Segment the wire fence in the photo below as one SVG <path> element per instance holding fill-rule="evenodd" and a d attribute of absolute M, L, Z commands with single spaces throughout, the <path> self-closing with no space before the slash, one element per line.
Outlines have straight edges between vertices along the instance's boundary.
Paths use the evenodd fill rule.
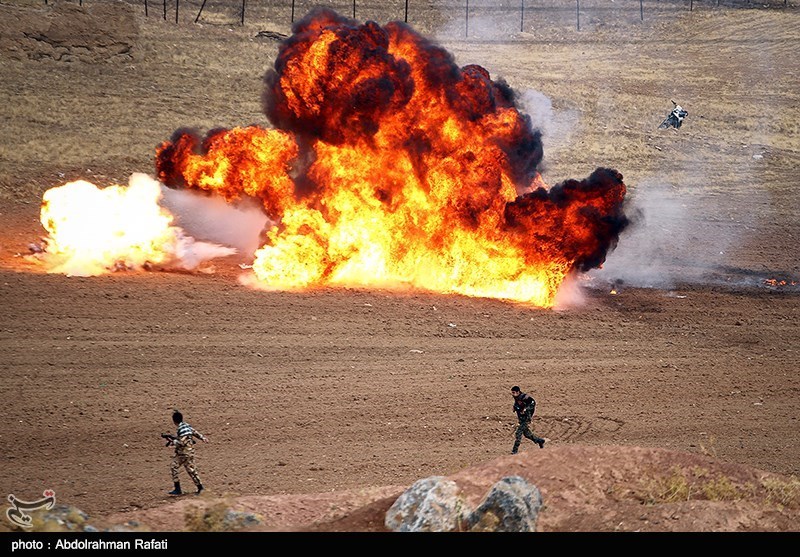
<path fill-rule="evenodd" d="M 746 9 L 795 9 L 797 5 L 786 0 L 367 0 L 302 1 L 298 0 L 26 0 L 17 0 L 16 4 L 24 3 L 53 4 L 57 1 L 77 3 L 82 6 L 109 2 L 139 5 L 145 17 L 155 17 L 178 24 L 203 23 L 229 25 L 271 22 L 291 25 L 315 7 L 328 7 L 342 15 L 361 21 L 372 20 L 377 22 L 400 21 L 429 30 L 446 28 L 463 33 L 464 37 L 479 36 L 490 30 L 495 35 L 502 33 L 530 32 L 545 24 L 569 24 L 579 32 L 584 27 L 620 22 L 628 23 L 638 20 L 643 22 L 649 16 L 667 13 L 723 8 Z"/>

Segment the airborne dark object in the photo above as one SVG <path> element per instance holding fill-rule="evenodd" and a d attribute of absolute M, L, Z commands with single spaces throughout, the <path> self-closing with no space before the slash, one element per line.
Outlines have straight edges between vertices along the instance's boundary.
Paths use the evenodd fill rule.
<path fill-rule="evenodd" d="M 659 129 L 663 129 L 671 127 L 680 128 L 684 119 L 689 113 L 685 110 L 673 100 L 672 102 L 674 106 L 673 110 L 671 111 L 658 127 Z"/>

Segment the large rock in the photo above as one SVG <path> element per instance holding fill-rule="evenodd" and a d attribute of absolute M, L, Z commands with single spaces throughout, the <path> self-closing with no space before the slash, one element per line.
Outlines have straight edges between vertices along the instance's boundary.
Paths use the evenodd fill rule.
<path fill-rule="evenodd" d="M 466 529 L 470 531 L 513 532 L 532 532 L 536 530 L 536 522 L 543 502 L 541 494 L 537 487 L 529 483 L 523 478 L 519 476 L 512 476 L 503 478 L 492 486 L 490 491 L 478 508 L 467 517 Z"/>
<path fill-rule="evenodd" d="M 464 511 L 464 501 L 459 495 L 459 489 L 456 483 L 438 475 L 417 481 L 399 497 L 386 513 L 385 526 L 395 532 L 438 532 L 453 531 L 459 528 L 462 515 Z"/>
<path fill-rule="evenodd" d="M 386 513 L 385 524 L 390 530 L 398 532 L 443 532 L 462 531 L 485 532 L 532 532 L 536 530 L 536 523 L 543 501 L 540 491 L 520 476 L 505 477 L 496 482 L 475 510 L 470 509 L 457 483 L 439 476 L 434 476 L 417 481 L 399 497 Z"/>

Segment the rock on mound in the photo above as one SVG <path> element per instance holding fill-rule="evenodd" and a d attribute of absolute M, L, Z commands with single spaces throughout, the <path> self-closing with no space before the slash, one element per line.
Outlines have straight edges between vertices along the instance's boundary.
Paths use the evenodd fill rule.
<path fill-rule="evenodd" d="M 93 3 L 82 7 L 78 3 L 59 2 L 40 8 L 22 8 L 0 5 L 0 51 L 4 56 L 19 60 L 28 59 L 37 60 L 50 59 L 62 62 L 80 61 L 90 63 L 124 62 L 131 60 L 138 32 L 132 6 L 122 3 Z"/>
<path fill-rule="evenodd" d="M 661 532 L 795 532 L 800 521 L 800 480 L 690 452 L 634 446 L 570 444 L 506 455 L 461 470 L 449 476 L 423 478 L 409 486 L 365 487 L 316 493 L 233 496 L 219 497 L 205 491 L 201 497 L 178 498 L 167 504 L 139 510 L 118 512 L 92 520 L 101 528 L 122 529 L 134 524 L 151 531 L 170 531 L 234 529 L 257 531 L 351 532 L 428 531 L 515 531 L 535 528 L 536 532 L 603 532 L 626 531 Z M 225 516 L 244 520 L 226 522 Z"/>

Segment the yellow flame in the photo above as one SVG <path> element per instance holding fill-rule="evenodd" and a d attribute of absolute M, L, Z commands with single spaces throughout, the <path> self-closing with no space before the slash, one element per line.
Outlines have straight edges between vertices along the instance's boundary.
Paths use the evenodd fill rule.
<path fill-rule="evenodd" d="M 158 205 L 161 194 L 159 183 L 142 174 L 134 174 L 128 187 L 114 185 L 101 189 L 89 182 L 81 180 L 49 189 L 43 197 L 39 220 L 50 235 L 46 239 L 45 260 L 49 265 L 49 272 L 81 276 L 94 276 L 121 268 L 134 269 L 150 264 L 159 264 L 169 259 L 175 252 L 182 233 L 179 228 L 172 226 L 173 215 Z"/>
<path fill-rule="evenodd" d="M 412 202 L 385 204 L 377 199 L 369 188 L 371 180 L 354 179 L 358 165 L 355 157 L 345 162 L 339 159 L 349 153 L 343 148 L 323 150 L 319 151 L 337 162 L 322 165 L 329 172 L 326 179 L 342 183 L 330 193 L 321 209 L 301 205 L 284 213 L 281 223 L 268 231 L 266 243 L 255 254 L 253 271 L 261 286 L 273 289 L 300 289 L 323 284 L 346 287 L 415 287 L 431 291 L 510 300 L 545 307 L 553 306 L 555 293 L 568 270 L 567 265 L 555 262 L 531 264 L 522 252 L 499 233 L 494 223 L 487 223 L 476 230 L 443 225 L 441 214 L 430 209 L 431 197 L 454 187 L 443 174 L 441 188 L 435 189 L 426 197 L 410 173 L 403 196 L 416 198 Z M 513 195 L 513 186 L 509 181 L 505 188 L 507 195 Z M 430 246 L 430 238 L 437 238 L 438 246 Z M 489 213 L 481 218 L 491 219 L 494 213 Z M 402 168 L 402 159 L 394 162 Z"/>

